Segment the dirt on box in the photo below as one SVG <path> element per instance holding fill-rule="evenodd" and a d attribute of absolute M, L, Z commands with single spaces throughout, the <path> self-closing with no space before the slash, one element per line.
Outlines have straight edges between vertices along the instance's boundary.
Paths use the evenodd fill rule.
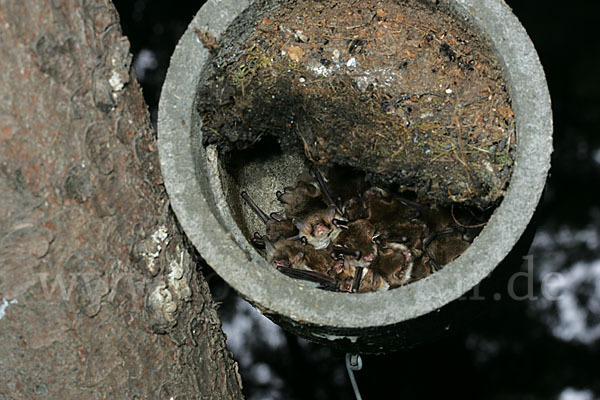
<path fill-rule="evenodd" d="M 210 50 L 213 58 L 198 96 L 198 111 L 203 119 L 204 144 L 217 144 L 223 153 L 259 146 L 265 136 L 275 136 L 285 151 L 303 151 L 310 161 L 319 165 L 344 165 L 365 171 L 374 184 L 395 186 L 401 191 L 414 191 L 420 202 L 440 206 L 456 203 L 485 209 L 495 205 L 501 200 L 511 175 L 516 142 L 514 121 L 507 86 L 500 67 L 485 38 L 451 14 L 444 1 L 334 1 L 298 0 L 279 3 L 249 23 L 244 13 L 239 19 L 246 34 L 217 42 L 206 33 L 198 32 L 199 37 Z"/>

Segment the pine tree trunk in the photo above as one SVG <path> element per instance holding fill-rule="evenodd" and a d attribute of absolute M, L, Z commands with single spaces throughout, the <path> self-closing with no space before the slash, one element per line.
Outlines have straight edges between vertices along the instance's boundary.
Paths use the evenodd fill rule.
<path fill-rule="evenodd" d="M 122 36 L 117 14 L 109 0 L 0 0 L 0 398 L 184 398 L 235 399 L 243 397 L 237 367 L 226 347 L 220 323 L 206 283 L 197 267 L 199 258 L 182 235 L 170 208 L 159 169 L 155 135 L 131 63 L 128 40 Z"/>

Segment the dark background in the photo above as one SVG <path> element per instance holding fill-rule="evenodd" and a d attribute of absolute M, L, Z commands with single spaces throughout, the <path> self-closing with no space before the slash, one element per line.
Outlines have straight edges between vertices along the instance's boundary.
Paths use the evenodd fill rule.
<path fill-rule="evenodd" d="M 597 27 L 600 3 L 580 0 L 567 2 L 543 1 L 508 1 L 534 42 L 546 72 L 553 104 L 555 154 L 545 196 L 539 207 L 537 232 L 529 254 L 533 256 L 535 300 L 512 300 L 505 297 L 493 304 L 466 329 L 450 331 L 444 338 L 412 350 L 385 356 L 364 357 L 364 368 L 356 375 L 364 399 L 377 399 L 388 393 L 397 393 L 392 398 L 413 399 L 437 396 L 487 399 L 539 399 L 588 400 L 600 398 L 600 205 L 598 201 L 600 176 L 600 136 L 596 133 L 600 122 L 600 50 Z M 222 301 L 220 312 L 229 345 L 239 363 L 246 397 L 250 399 L 353 399 L 342 355 L 286 334 L 242 301 L 207 268 L 215 299 Z M 203 2 L 134 0 L 115 0 L 125 33 L 130 38 L 137 72 L 154 121 L 162 84 L 170 58 L 178 39 Z M 561 296 L 554 302 L 541 295 L 541 282 L 550 272 L 560 272 L 562 279 L 553 279 L 552 292 Z"/>

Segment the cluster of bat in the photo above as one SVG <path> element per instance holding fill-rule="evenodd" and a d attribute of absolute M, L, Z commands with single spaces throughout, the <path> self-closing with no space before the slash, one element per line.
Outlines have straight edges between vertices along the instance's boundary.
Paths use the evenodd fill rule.
<path fill-rule="evenodd" d="M 267 260 L 281 272 L 290 277 L 316 283 L 322 289 L 347 292 L 365 292 L 385 290 L 403 285 L 427 276 L 460 255 L 469 245 L 472 239 L 466 236 L 465 230 L 456 225 L 447 211 L 435 210 L 377 187 L 360 188 L 360 183 L 346 182 L 347 201 L 342 201 L 342 197 L 333 198 L 331 190 L 332 179 L 327 182 L 318 169 L 313 165 L 309 171 L 301 174 L 294 185 L 276 193 L 277 198 L 283 204 L 284 212 L 267 214 L 259 208 L 246 192 L 240 193 L 243 199 L 266 225 L 266 233 L 262 235 L 255 231 L 252 241 L 254 246 L 265 251 Z"/>

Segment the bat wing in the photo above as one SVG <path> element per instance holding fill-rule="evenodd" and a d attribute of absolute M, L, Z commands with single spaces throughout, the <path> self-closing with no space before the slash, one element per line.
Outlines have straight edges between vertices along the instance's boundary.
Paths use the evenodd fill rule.
<path fill-rule="evenodd" d="M 330 290 L 334 290 L 337 288 L 335 279 L 327 275 L 318 272 L 312 271 L 303 270 L 282 266 L 277 266 L 277 270 L 290 277 L 296 279 L 304 280 L 316 283 L 320 285 L 319 287 L 323 289 Z"/>

